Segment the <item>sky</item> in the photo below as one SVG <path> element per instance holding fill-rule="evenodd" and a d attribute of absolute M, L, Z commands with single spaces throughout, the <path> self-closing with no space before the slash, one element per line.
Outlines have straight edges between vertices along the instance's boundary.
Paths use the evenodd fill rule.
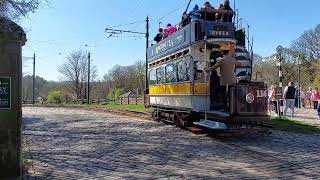
<path fill-rule="evenodd" d="M 119 37 L 108 38 L 108 36 L 105 32 L 105 28 L 125 24 L 135 23 L 130 25 L 113 27 L 117 29 L 132 30 L 141 32 L 145 32 L 145 20 L 148 15 L 150 19 L 150 23 L 151 41 L 156 34 L 160 21 L 164 25 L 168 23 L 178 24 L 182 14 L 188 4 L 188 0 L 48 0 L 49 3 L 41 6 L 37 12 L 18 22 L 26 31 L 28 40 L 26 44 L 23 48 L 24 66 L 23 70 L 24 74 L 32 74 L 32 62 L 30 58 L 35 52 L 36 56 L 36 74 L 48 80 L 52 80 L 56 81 L 63 80 L 57 69 L 59 65 L 63 64 L 70 53 L 77 50 L 90 51 L 93 62 L 98 68 L 100 79 L 102 79 L 104 74 L 115 65 L 129 65 L 139 60 L 144 60 L 145 56 L 145 38 L 138 35 L 123 34 Z M 303 1 L 293 0 L 236 0 L 236 8 L 239 9 L 240 17 L 244 18 L 250 26 L 250 33 L 254 39 L 254 52 L 263 56 L 268 56 L 275 52 L 275 48 L 279 45 L 288 46 L 305 31 L 313 28 L 320 23 L 320 15 L 318 11 L 320 4 L 319 0 L 308 0 L 304 6 Z M 192 0 L 190 9 L 196 4 L 203 5 L 206 0 Z M 211 4 L 216 7 L 224 0 L 210 0 Z M 231 2 L 233 8 L 233 0 Z"/>

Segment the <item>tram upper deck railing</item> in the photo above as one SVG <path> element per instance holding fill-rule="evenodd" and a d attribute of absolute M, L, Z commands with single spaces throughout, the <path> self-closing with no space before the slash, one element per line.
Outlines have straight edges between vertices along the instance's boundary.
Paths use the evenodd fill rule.
<path fill-rule="evenodd" d="M 221 39 L 219 40 L 228 39 L 235 39 L 235 31 L 234 24 L 231 22 L 207 21 L 203 20 L 198 20 L 200 21 L 192 22 L 172 35 L 164 39 L 158 43 L 152 46 L 148 50 L 148 61 L 151 62 L 157 59 L 162 57 L 173 53 L 178 50 L 185 48 L 191 45 L 196 42 L 204 40 L 204 37 L 207 36 L 207 39 Z"/>

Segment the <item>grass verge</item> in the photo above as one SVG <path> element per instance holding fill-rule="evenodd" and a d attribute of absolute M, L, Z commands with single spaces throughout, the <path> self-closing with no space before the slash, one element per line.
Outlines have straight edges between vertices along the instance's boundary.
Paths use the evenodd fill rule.
<path fill-rule="evenodd" d="M 81 107 L 85 107 L 100 108 L 114 109 L 119 110 L 135 111 L 140 112 L 153 112 L 153 109 L 151 108 L 145 108 L 144 105 L 127 105 L 121 104 L 123 105 L 119 104 L 110 104 L 106 105 L 81 105 Z"/>
<path fill-rule="evenodd" d="M 287 118 L 272 117 L 272 128 L 275 130 L 285 131 L 289 132 L 298 133 L 309 134 L 320 133 L 320 126 L 311 125 L 303 122 Z"/>

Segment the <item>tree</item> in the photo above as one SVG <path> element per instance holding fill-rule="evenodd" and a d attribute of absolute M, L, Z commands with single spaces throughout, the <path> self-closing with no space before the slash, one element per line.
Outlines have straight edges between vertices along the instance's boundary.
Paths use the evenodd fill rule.
<path fill-rule="evenodd" d="M 108 94 L 108 98 L 111 100 L 112 100 L 116 103 L 117 100 L 120 96 L 122 91 L 120 90 L 122 89 L 116 88 L 112 89 L 111 89 Z"/>
<path fill-rule="evenodd" d="M 77 99 L 83 98 L 85 94 L 85 84 L 87 80 L 88 66 L 88 60 L 87 55 L 88 54 L 83 51 L 79 50 L 72 53 L 71 53 L 66 62 L 60 66 L 58 68 L 59 73 L 60 72 L 63 77 L 63 79 L 69 83 L 70 91 L 75 95 Z M 93 82 L 97 77 L 97 69 L 95 65 L 91 62 L 90 75 L 90 81 Z M 90 90 L 92 86 L 91 84 L 90 88 Z"/>
<path fill-rule="evenodd" d="M 40 0 L 0 0 L 0 17 L 5 17 L 9 19 L 18 19 L 23 16 L 25 17 L 30 12 L 35 12 L 36 8 L 37 10 L 40 4 Z"/>
<path fill-rule="evenodd" d="M 297 51 L 305 56 L 312 62 L 320 62 L 320 24 L 313 29 L 306 31 L 292 44 L 292 48 L 293 50 Z"/>
<path fill-rule="evenodd" d="M 108 73 L 104 75 L 104 79 L 105 83 L 109 85 L 108 89 L 119 88 L 123 90 L 124 92 L 135 91 L 138 89 L 140 90 L 140 93 L 143 92 L 145 84 L 145 63 L 141 61 L 138 61 L 132 65 L 128 66 L 123 66 L 117 65 L 112 68 Z"/>

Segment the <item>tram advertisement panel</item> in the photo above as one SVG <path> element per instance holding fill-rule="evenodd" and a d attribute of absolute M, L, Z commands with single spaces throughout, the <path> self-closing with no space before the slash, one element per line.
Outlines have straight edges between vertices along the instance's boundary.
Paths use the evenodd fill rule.
<path fill-rule="evenodd" d="M 159 43 L 149 48 L 148 52 L 148 56 L 149 62 L 170 52 L 173 51 L 180 49 L 190 43 L 190 27 L 188 26 L 183 29 L 170 36 L 163 40 Z M 188 35 L 189 33 L 189 37 Z"/>

